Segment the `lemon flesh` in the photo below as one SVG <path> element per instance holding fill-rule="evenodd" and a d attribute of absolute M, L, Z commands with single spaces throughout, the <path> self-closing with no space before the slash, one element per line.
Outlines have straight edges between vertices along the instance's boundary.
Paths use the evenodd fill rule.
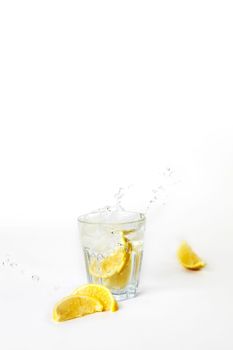
<path fill-rule="evenodd" d="M 132 250 L 132 245 L 129 241 L 128 243 L 127 252 L 126 258 L 122 267 L 121 270 L 114 274 L 110 277 L 104 279 L 103 282 L 106 287 L 113 289 L 122 289 L 126 287 L 129 281 L 131 273 L 132 267 L 132 254 L 131 256 Z"/>
<path fill-rule="evenodd" d="M 104 287 L 103 285 L 93 284 L 88 284 L 83 286 L 82 286 L 74 290 L 73 295 L 84 296 L 89 296 L 89 297 L 98 299 L 101 304 L 102 306 L 103 304 L 103 311 L 107 311 L 109 310 L 113 312 L 117 311 L 118 309 L 118 305 L 116 301 L 108 288 Z"/>
<path fill-rule="evenodd" d="M 205 264 L 202 260 L 192 249 L 185 241 L 183 242 L 182 242 L 177 252 L 177 256 L 179 261 L 184 268 L 191 270 L 199 270 L 205 266 Z"/>
<path fill-rule="evenodd" d="M 63 299 L 56 304 L 53 311 L 53 320 L 57 322 L 60 322 L 68 320 L 97 312 L 101 312 L 103 310 L 103 306 L 101 302 L 98 300 L 94 298 L 89 296 L 71 295 Z"/>
<path fill-rule="evenodd" d="M 99 261 L 98 261 L 96 257 L 92 258 L 89 265 L 89 271 L 92 276 L 97 278 L 101 278 L 103 279 L 108 278 L 120 272 L 123 268 L 128 260 L 129 256 L 129 248 L 130 250 L 129 244 L 127 239 L 122 236 L 120 242 L 121 246 L 114 251 L 113 253 Z"/>

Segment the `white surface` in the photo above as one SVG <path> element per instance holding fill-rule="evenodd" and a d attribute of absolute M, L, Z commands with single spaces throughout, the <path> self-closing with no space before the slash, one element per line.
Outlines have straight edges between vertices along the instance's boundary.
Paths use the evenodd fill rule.
<path fill-rule="evenodd" d="M 1 263 L 9 252 L 18 265 L 13 267 L 0 265 L 1 348 L 5 350 L 68 349 L 166 349 L 233 350 L 232 256 L 233 233 L 232 210 L 233 186 L 232 94 L 233 68 L 232 32 L 232 1 L 117 1 L 57 1 L 48 0 L 39 2 L 25 1 L 0 1 L 0 251 Z M 128 209 L 144 209 L 157 180 L 157 173 L 162 171 L 166 165 L 173 168 L 179 181 L 169 192 L 166 206 L 156 206 L 149 212 L 141 286 L 141 292 L 137 298 L 122 303 L 120 311 L 114 314 L 99 314 L 58 325 L 51 323 L 51 310 L 57 300 L 85 281 L 84 267 L 76 235 L 76 216 L 113 202 L 113 195 L 120 186 L 139 185 L 130 189 L 125 199 Z M 186 239 L 208 263 L 207 268 L 197 273 L 184 272 L 176 261 L 175 252 L 182 239 Z M 39 281 L 32 280 L 32 275 L 40 276 Z"/>
<path fill-rule="evenodd" d="M 209 227 L 211 235 L 203 234 L 202 223 L 199 228 L 195 228 L 198 237 L 191 238 L 194 228 L 187 223 L 187 231 L 183 234 L 206 260 L 209 265 L 201 272 L 186 272 L 178 264 L 174 254 L 179 242 L 178 235 L 174 240 L 172 226 L 167 231 L 165 221 L 170 219 L 168 214 L 153 228 L 148 226 L 145 254 L 145 258 L 139 297 L 121 303 L 119 312 L 98 314 L 75 320 L 62 324 L 52 324 L 51 314 L 54 303 L 62 297 L 68 294 L 76 287 L 85 282 L 84 268 L 79 249 L 75 241 L 73 230 L 51 230 L 27 228 L 14 230 L 2 229 L 1 244 L 1 251 L 11 251 L 18 265 L 17 267 L 1 267 L 0 273 L 1 279 L 1 327 L 3 331 L 1 341 L 5 349 L 62 349 L 76 349 L 80 347 L 84 349 L 116 349 L 133 347 L 140 350 L 142 347 L 166 349 L 197 349 L 232 349 L 232 318 L 233 314 L 232 295 L 233 290 L 232 279 L 232 240 L 223 223 L 222 229 L 215 230 L 214 224 Z M 39 281 L 31 280 L 34 274 L 41 276 Z M 158 234 L 156 227 L 160 229 Z M 23 268 L 24 274 L 20 273 Z"/>

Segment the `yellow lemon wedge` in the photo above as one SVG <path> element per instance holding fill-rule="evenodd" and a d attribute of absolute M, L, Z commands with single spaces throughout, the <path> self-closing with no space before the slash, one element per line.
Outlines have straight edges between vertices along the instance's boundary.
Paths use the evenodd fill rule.
<path fill-rule="evenodd" d="M 101 302 L 98 300 L 94 298 L 89 296 L 71 295 L 63 299 L 56 304 L 53 311 L 53 320 L 57 322 L 60 322 L 68 320 L 97 312 L 101 312 L 103 310 L 103 306 Z"/>
<path fill-rule="evenodd" d="M 125 288 L 129 280 L 131 274 L 132 264 L 131 254 L 132 252 L 132 245 L 129 241 L 128 243 L 128 246 L 126 259 L 124 265 L 121 270 L 110 277 L 105 279 L 104 280 L 103 282 L 106 287 L 116 289 L 121 289 Z"/>
<path fill-rule="evenodd" d="M 98 262 L 97 258 L 92 258 L 89 265 L 89 271 L 92 276 L 97 278 L 101 278 L 103 279 L 108 278 L 120 272 L 123 268 L 128 260 L 129 254 L 129 247 L 128 240 L 126 240 L 122 235 L 121 237 L 120 244 L 121 244 L 119 248 L 116 249 L 113 253 L 99 261 Z"/>
<path fill-rule="evenodd" d="M 177 252 L 177 256 L 179 261 L 184 268 L 191 270 L 199 270 L 205 266 L 205 264 L 201 259 L 192 249 L 187 243 L 186 241 L 182 242 Z"/>
<path fill-rule="evenodd" d="M 113 312 L 117 311 L 118 309 L 118 305 L 116 301 L 108 288 L 104 287 L 103 285 L 93 284 L 89 284 L 82 286 L 74 290 L 73 295 L 83 296 L 87 296 L 93 298 L 98 299 L 99 301 L 103 306 L 103 311 L 107 311 L 109 310 Z"/>

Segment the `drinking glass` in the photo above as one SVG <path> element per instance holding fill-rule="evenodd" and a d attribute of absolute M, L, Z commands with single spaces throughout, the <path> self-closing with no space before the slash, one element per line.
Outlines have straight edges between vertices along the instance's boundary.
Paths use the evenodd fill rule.
<path fill-rule="evenodd" d="M 99 210 L 79 217 L 78 219 L 81 242 L 84 254 L 88 283 L 101 284 L 110 289 L 117 300 L 123 300 L 135 296 L 138 288 L 143 252 L 143 242 L 145 226 L 145 215 L 141 213 L 125 211 L 124 210 L 112 211 L 108 208 L 103 210 Z"/>

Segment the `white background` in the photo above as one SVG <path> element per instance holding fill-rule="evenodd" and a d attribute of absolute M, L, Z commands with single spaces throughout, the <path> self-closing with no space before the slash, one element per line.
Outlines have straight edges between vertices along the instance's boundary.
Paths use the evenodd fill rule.
<path fill-rule="evenodd" d="M 233 9 L 231 1 L 110 1 L 23 1 L 1 0 L 0 6 L 0 298 L 1 348 L 5 350 L 58 349 L 167 349 L 233 350 L 232 258 L 233 242 L 232 200 L 233 194 L 233 140 L 232 136 L 233 52 Z M 119 187 L 134 184 L 136 188 L 140 187 L 140 195 L 132 189 L 127 193 L 130 209 L 138 210 L 144 206 L 157 180 L 157 175 L 170 166 L 175 172 L 178 183 L 170 188 L 165 206 L 154 206 L 148 213 L 145 253 L 140 292 L 137 298 L 121 303 L 120 312 L 113 314 L 105 313 L 91 316 L 58 325 L 51 323 L 51 311 L 55 302 L 86 281 L 80 247 L 77 238 L 76 219 L 78 215 L 114 202 L 113 196 Z M 175 252 L 182 239 L 186 239 L 208 263 L 202 272 L 187 273 L 176 262 Z"/>

